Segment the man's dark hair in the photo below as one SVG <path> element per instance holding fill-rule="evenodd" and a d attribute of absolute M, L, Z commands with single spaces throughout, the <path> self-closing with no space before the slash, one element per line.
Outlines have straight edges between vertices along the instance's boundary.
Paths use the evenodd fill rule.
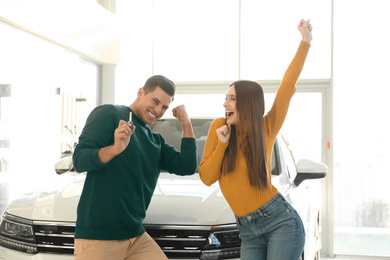
<path fill-rule="evenodd" d="M 146 94 L 155 90 L 157 86 L 161 87 L 162 90 L 172 97 L 175 95 L 176 86 L 175 85 L 172 81 L 165 77 L 161 75 L 153 75 L 155 76 L 151 76 L 145 83 L 143 88 Z"/>

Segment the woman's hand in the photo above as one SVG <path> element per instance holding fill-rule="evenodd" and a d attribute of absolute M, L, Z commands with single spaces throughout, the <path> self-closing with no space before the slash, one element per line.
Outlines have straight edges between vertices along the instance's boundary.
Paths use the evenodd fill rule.
<path fill-rule="evenodd" d="M 220 142 L 228 143 L 230 138 L 231 130 L 231 126 L 229 125 L 224 125 L 216 130 L 217 136 Z"/>
<path fill-rule="evenodd" d="M 310 43 L 312 40 L 312 36 L 311 32 L 313 28 L 310 22 L 310 19 L 305 21 L 306 20 L 302 19 L 299 24 L 298 26 L 298 30 L 299 30 L 302 36 L 302 41 L 306 41 L 305 42 L 310 44 Z"/>

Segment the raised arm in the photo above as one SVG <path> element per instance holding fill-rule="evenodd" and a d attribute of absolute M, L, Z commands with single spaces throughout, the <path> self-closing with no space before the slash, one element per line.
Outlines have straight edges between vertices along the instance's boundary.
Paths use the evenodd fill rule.
<path fill-rule="evenodd" d="M 180 105 L 172 109 L 173 116 L 182 124 L 182 140 L 179 153 L 175 148 L 168 144 L 164 144 L 162 148 L 162 156 L 161 160 L 162 164 L 162 169 L 166 170 L 171 173 L 184 176 L 185 175 L 190 175 L 195 173 L 197 168 L 197 149 L 196 142 L 191 122 L 187 113 L 184 105 Z"/>
<path fill-rule="evenodd" d="M 312 36 L 311 32 L 313 28 L 312 27 L 311 22 L 310 24 L 310 20 L 311 19 L 307 20 L 302 19 L 299 24 L 298 26 L 298 30 L 299 30 L 302 36 L 302 41 L 306 42 L 306 43 L 310 44 L 312 40 Z"/>
<path fill-rule="evenodd" d="M 185 138 L 193 138 L 195 137 L 193 131 L 192 125 L 184 105 L 179 105 L 172 110 L 173 116 L 175 117 L 181 122 L 182 126 L 182 137 Z"/>
<path fill-rule="evenodd" d="M 300 75 L 302 70 L 309 50 L 311 45 L 310 44 L 312 37 L 311 30 L 312 32 L 312 27 L 309 20 L 301 20 L 298 25 L 298 29 L 302 36 L 302 40 L 296 53 L 292 61 L 286 71 L 284 75 L 280 86 L 278 90 L 272 107 L 265 117 L 265 129 L 271 137 L 276 137 L 282 126 L 286 118 L 289 107 L 290 101 L 296 90 L 296 83 Z"/>

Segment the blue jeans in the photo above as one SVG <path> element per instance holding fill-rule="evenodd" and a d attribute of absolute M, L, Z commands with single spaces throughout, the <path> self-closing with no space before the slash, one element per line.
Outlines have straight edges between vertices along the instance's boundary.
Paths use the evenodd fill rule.
<path fill-rule="evenodd" d="M 289 202 L 279 193 L 261 208 L 243 217 L 236 216 L 237 225 L 238 225 L 241 237 L 241 260 L 267 259 L 270 260 L 295 260 L 299 259 L 303 251 L 305 240 L 305 233 L 303 224 L 299 215 Z"/>

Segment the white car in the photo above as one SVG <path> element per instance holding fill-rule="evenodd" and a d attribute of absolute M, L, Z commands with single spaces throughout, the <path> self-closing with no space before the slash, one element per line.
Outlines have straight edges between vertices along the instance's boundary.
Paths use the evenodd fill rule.
<path fill-rule="evenodd" d="M 198 173 L 184 177 L 162 172 L 144 221 L 145 228 L 160 246 L 169 259 L 240 259 L 240 237 L 232 211 L 223 196 L 217 183 L 208 187 L 201 182 Z M 62 159 L 55 165 L 58 176 L 43 189 L 23 196 L 10 202 L 1 220 L 0 229 L 0 260 L 41 260 L 74 259 L 73 250 L 76 210 L 86 174 L 73 171 L 71 156 Z M 297 210 L 305 224 L 306 238 L 303 259 L 318 259 L 320 247 L 319 242 L 319 221 L 321 202 L 321 178 L 326 176 L 327 168 L 324 164 L 307 160 L 299 160 L 296 165 L 284 135 L 280 134 L 274 145 L 272 161 L 272 182 L 285 197 Z M 161 133 L 168 142 L 180 149 L 181 125 L 176 119 L 162 119 L 150 126 L 152 131 Z M 202 158 L 204 144 L 212 119 L 192 119 L 194 130 L 198 145 L 198 161 Z"/>

